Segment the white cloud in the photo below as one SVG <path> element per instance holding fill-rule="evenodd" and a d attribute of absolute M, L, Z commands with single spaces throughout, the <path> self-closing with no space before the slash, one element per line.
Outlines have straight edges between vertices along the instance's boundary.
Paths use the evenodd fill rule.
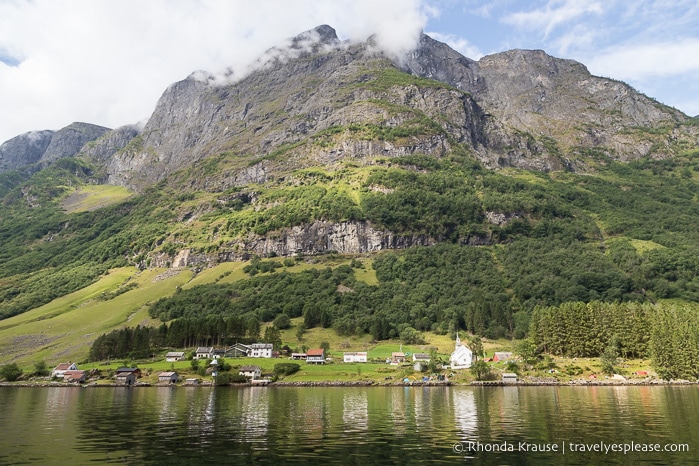
<path fill-rule="evenodd" d="M 158 98 L 167 86 L 197 70 L 220 72 L 229 67 L 241 71 L 267 49 L 301 32 L 322 24 L 333 26 L 342 39 L 364 40 L 375 33 L 380 46 L 397 55 L 411 48 L 430 15 L 435 14 L 419 0 L 335 0 L 331 2 L 316 0 L 266 0 L 258 3 L 241 0 L 118 0 L 72 0 L 61 2 L 53 0 L 6 0 L 0 2 L 0 48 L 3 56 L 22 61 L 14 67 L 0 61 L 0 141 L 31 130 L 58 129 L 76 120 L 116 127 L 148 117 Z"/>
<path fill-rule="evenodd" d="M 600 14 L 603 10 L 600 2 L 588 2 L 576 0 L 549 0 L 543 9 L 514 13 L 503 16 L 502 21 L 507 24 L 513 25 L 520 28 L 530 30 L 539 31 L 546 37 L 557 27 L 570 22 L 582 16 L 590 14 Z"/>
<path fill-rule="evenodd" d="M 699 38 L 686 38 L 678 41 L 670 42 L 639 44 L 625 44 L 617 46 L 613 46 L 601 51 L 598 55 L 590 57 L 587 63 L 592 73 L 613 76 L 618 79 L 641 81 L 652 78 L 673 76 L 685 73 L 694 73 L 699 72 Z"/>
<path fill-rule="evenodd" d="M 445 43 L 466 57 L 475 60 L 479 60 L 485 54 L 477 47 L 464 38 L 453 34 L 447 34 L 436 32 L 427 32 L 425 33 L 434 39 Z"/>

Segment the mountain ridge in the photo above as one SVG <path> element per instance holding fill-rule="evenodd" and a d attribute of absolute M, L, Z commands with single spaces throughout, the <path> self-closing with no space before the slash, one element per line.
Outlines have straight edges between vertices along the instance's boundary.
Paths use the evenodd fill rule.
<path fill-rule="evenodd" d="M 421 78 L 431 79 L 467 93 L 472 99 L 470 113 L 477 116 L 464 122 L 461 131 L 471 132 L 474 138 L 466 144 L 479 161 L 489 168 L 514 167 L 542 170 L 586 170 L 586 155 L 592 148 L 595 155 L 620 160 L 633 160 L 648 156 L 665 159 L 677 151 L 671 145 L 697 143 L 697 132 L 686 115 L 649 99 L 622 82 L 592 76 L 582 64 L 571 60 L 552 57 L 540 50 L 512 50 L 487 56 L 475 61 L 463 56 L 446 45 L 422 34 L 416 47 L 404 57 L 394 58 L 383 53 L 370 38 L 364 42 L 341 42 L 331 26 L 322 25 L 291 38 L 285 47 L 274 47 L 262 56 L 248 73 L 232 81 L 236 74 L 231 70 L 221 78 L 199 71 L 167 87 L 142 131 L 135 132 L 129 127 L 123 127 L 71 153 L 57 154 L 49 159 L 82 154 L 106 166 L 106 182 L 142 189 L 204 158 L 230 150 L 253 153 L 252 157 L 263 158 L 281 145 L 298 142 L 294 135 L 325 129 L 323 122 L 331 113 L 351 107 L 352 101 L 333 102 L 333 94 L 346 93 L 349 85 L 361 86 L 361 79 L 371 79 L 359 69 L 383 61 L 382 67 L 392 66 Z M 662 128 L 665 134 L 642 132 L 645 127 Z M 292 75 L 297 82 L 306 75 L 305 87 L 287 80 Z M 242 122 L 254 122 L 257 126 L 248 129 Z M 385 118 L 377 124 L 388 125 L 395 124 Z M 330 79 L 342 73 L 349 79 Z M 294 88 L 293 92 L 284 92 L 285 86 Z"/>

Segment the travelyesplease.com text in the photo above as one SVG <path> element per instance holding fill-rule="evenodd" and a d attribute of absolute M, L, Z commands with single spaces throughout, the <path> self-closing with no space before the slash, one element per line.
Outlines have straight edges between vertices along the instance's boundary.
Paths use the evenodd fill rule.
<path fill-rule="evenodd" d="M 626 454 L 636 452 L 689 452 L 689 444 L 678 444 L 638 443 L 633 441 L 616 443 L 598 442 L 593 443 L 571 442 L 529 442 L 525 441 L 517 442 L 508 441 L 496 442 L 463 441 L 453 444 L 454 453 L 463 453 L 470 454 L 482 452 L 490 453 L 503 452 L 551 452 L 564 454 L 580 452 L 610 454 Z"/>

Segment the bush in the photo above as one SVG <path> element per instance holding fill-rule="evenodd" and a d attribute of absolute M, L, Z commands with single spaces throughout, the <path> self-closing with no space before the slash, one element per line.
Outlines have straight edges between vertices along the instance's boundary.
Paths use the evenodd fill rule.
<path fill-rule="evenodd" d="M 19 379 L 23 375 L 23 371 L 16 363 L 12 363 L 4 366 L 0 369 L 0 377 L 10 382 L 13 382 Z"/>
<path fill-rule="evenodd" d="M 216 378 L 216 385 L 220 386 L 227 385 L 234 383 L 246 383 L 247 379 L 244 375 L 227 372 L 217 374 L 219 375 Z"/>
<path fill-rule="evenodd" d="M 300 365 L 296 363 L 279 363 L 275 364 L 273 372 L 277 375 L 281 375 L 286 376 L 292 375 L 300 370 Z"/>
<path fill-rule="evenodd" d="M 42 376 L 47 376 L 51 373 L 45 361 L 41 360 L 34 363 L 34 375 L 37 376 L 44 377 Z"/>
<path fill-rule="evenodd" d="M 583 369 L 576 365 L 571 365 L 573 364 L 565 366 L 565 372 L 567 375 L 574 376 L 580 375 L 583 373 Z"/>
<path fill-rule="evenodd" d="M 287 329 L 291 327 L 291 322 L 290 317 L 286 314 L 279 314 L 273 321 L 273 325 L 277 328 L 281 330 L 283 329 Z"/>
<path fill-rule="evenodd" d="M 474 375 L 478 381 L 488 380 L 490 378 L 491 374 L 490 368 L 488 364 L 481 360 L 473 363 L 470 369 L 472 375 Z"/>

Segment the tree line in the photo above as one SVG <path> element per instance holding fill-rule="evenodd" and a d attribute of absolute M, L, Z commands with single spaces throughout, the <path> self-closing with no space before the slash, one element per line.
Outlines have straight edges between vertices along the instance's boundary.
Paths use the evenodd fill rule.
<path fill-rule="evenodd" d="M 549 307 L 537 307 L 532 314 L 530 336 L 540 352 L 571 357 L 601 357 L 605 360 L 613 360 L 617 357 L 630 358 L 652 358 L 657 372 L 663 379 L 699 379 L 699 312 L 696 307 L 678 304 L 623 303 L 575 302 Z"/>

